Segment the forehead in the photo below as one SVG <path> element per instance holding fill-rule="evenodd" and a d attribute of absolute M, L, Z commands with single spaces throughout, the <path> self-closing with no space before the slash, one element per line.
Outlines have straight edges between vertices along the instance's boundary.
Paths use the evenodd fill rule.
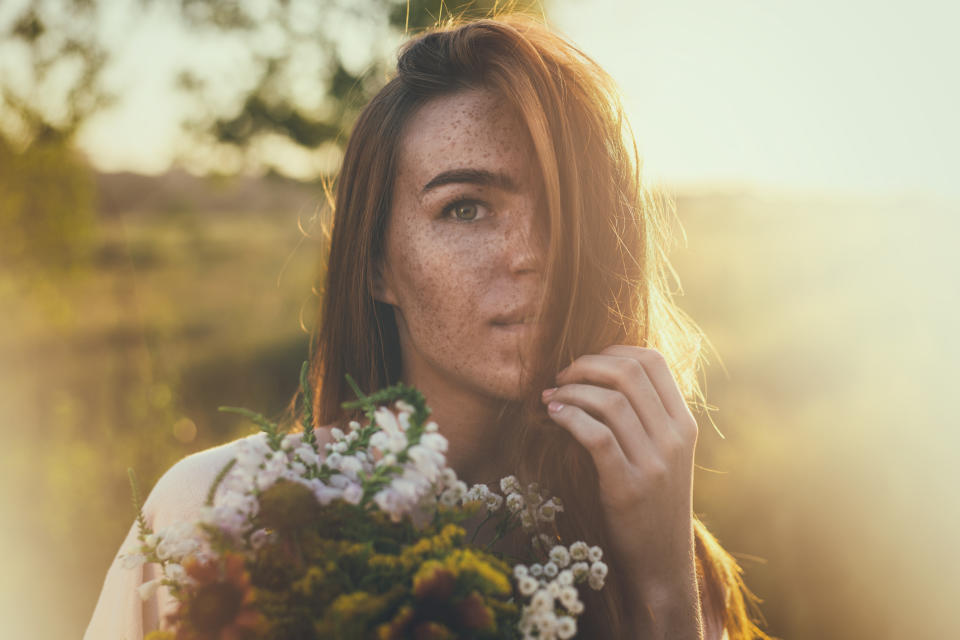
<path fill-rule="evenodd" d="M 506 171 L 522 182 L 529 174 L 533 158 L 532 144 L 526 127 L 511 105 L 495 93 L 484 89 L 468 89 L 431 99 L 415 111 L 405 126 L 401 140 L 397 187 L 419 190 L 436 174 L 444 170 L 470 168 Z"/>

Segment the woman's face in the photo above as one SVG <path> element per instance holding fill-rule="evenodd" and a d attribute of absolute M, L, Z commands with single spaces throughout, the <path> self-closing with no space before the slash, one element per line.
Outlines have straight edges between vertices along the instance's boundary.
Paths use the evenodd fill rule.
<path fill-rule="evenodd" d="M 415 112 L 404 128 L 381 269 L 377 298 L 394 306 L 401 344 L 404 381 L 414 384 L 426 380 L 455 384 L 484 395 L 499 398 L 517 398 L 526 386 L 520 363 L 530 361 L 538 326 L 524 321 L 535 313 L 541 289 L 547 226 L 540 173 L 529 136 L 520 118 L 494 93 L 480 89 L 470 89 L 430 100 Z"/>

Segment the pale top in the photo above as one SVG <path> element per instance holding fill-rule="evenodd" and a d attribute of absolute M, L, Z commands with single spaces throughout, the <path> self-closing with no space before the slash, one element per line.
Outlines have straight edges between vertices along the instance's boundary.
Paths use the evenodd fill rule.
<path fill-rule="evenodd" d="M 143 601 L 137 591 L 140 585 L 159 576 L 159 567 L 155 564 L 147 564 L 134 569 L 125 569 L 118 560 L 119 555 L 138 546 L 138 528 L 135 520 L 109 568 L 97 603 L 83 640 L 142 640 L 143 636 L 153 630 L 169 628 L 165 625 L 166 616 L 174 611 L 177 603 L 166 587 L 160 586 L 153 597 Z M 238 452 L 238 445 L 243 438 L 189 455 L 176 463 L 161 476 L 145 501 L 143 511 L 147 524 L 156 531 L 180 521 L 197 521 L 209 489 L 217 474 Z M 330 440 L 329 431 L 317 429 L 317 440 L 323 445 Z"/>

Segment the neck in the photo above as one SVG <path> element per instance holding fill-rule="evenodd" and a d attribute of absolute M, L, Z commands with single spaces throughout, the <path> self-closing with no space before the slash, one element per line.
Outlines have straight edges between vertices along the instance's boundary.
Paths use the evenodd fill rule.
<path fill-rule="evenodd" d="M 505 438 L 501 430 L 500 414 L 505 401 L 480 394 L 452 380 L 439 376 L 428 367 L 408 366 L 405 361 L 402 378 L 404 383 L 415 387 L 424 394 L 431 412 L 430 418 L 439 424 L 439 432 L 448 440 L 447 463 L 468 486 L 478 483 L 486 483 L 496 487 L 500 478 L 512 472 L 506 468 L 509 463 L 507 454 L 503 446 Z"/>

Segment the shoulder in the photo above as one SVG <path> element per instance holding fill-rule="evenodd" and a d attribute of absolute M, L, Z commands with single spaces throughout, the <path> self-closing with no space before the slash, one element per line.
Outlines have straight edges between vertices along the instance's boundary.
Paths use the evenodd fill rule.
<path fill-rule="evenodd" d="M 198 517 L 206 499 L 208 491 L 217 475 L 224 467 L 242 451 L 244 444 L 260 437 L 258 432 L 245 437 L 187 455 L 171 466 L 158 480 L 144 504 L 144 510 L 153 524 L 154 528 L 160 528 L 174 522 Z M 322 427 L 315 430 L 318 442 L 321 447 L 332 439 L 328 427 Z"/>

